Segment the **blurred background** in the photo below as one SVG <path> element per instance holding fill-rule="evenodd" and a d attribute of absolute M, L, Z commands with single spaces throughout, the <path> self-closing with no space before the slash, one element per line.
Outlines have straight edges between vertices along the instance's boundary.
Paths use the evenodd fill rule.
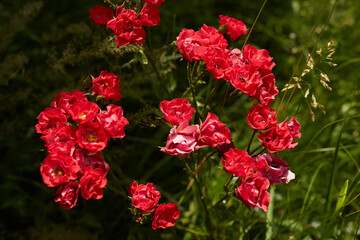
<path fill-rule="evenodd" d="M 178 158 L 162 154 L 156 146 L 164 146 L 169 129 L 155 114 L 161 101 L 168 98 L 156 81 L 152 81 L 155 73 L 150 67 L 133 61 L 136 49 L 116 50 L 112 30 L 96 26 L 89 17 L 89 10 L 98 4 L 109 5 L 101 1 L 70 0 L 56 1 L 11 1 L 6 0 L 0 2 L 0 154 L 0 239 L 202 239 L 201 236 L 187 235 L 178 228 L 153 231 L 149 225 L 134 224 L 129 210 L 130 204 L 110 188 L 116 188 L 117 182 L 108 174 L 109 184 L 101 200 L 85 200 L 80 198 L 77 206 L 70 210 L 63 210 L 53 201 L 55 190 L 43 184 L 39 169 L 47 153 L 39 134 L 35 132 L 36 118 L 54 99 L 62 91 L 82 90 L 83 82 L 90 75 L 97 77 L 103 69 L 119 75 L 122 98 L 118 104 L 122 106 L 130 124 L 123 140 L 112 140 L 103 155 L 124 188 L 135 179 L 141 183 L 152 182 L 160 189 L 164 201 L 178 202 L 189 180 Z M 304 76 L 301 88 L 296 90 L 292 99 L 282 116 L 282 121 L 296 115 L 302 126 L 300 144 L 293 150 L 280 153 L 280 157 L 289 163 L 297 178 L 287 185 L 279 185 L 274 196 L 274 214 L 270 225 L 265 223 L 268 216 L 252 214 L 243 206 L 239 206 L 238 221 L 242 224 L 229 227 L 229 234 L 220 239 L 235 239 L 235 231 L 244 232 L 243 239 L 264 239 L 267 229 L 271 229 L 270 239 L 356 239 L 360 236 L 359 223 L 360 213 L 351 214 L 360 209 L 360 199 L 357 198 L 340 211 L 334 211 L 338 195 L 346 180 L 350 180 L 346 197 L 346 204 L 360 193 L 359 181 L 360 149 L 360 99 L 358 94 L 360 58 L 360 0 L 338 0 L 324 32 L 322 29 L 336 1 L 314 0 L 268 0 L 248 41 L 251 45 L 268 50 L 276 65 L 273 71 L 280 91 L 289 81 L 304 47 L 308 44 L 295 76 L 299 76 L 308 56 L 321 34 L 316 49 L 326 53 L 331 39 L 336 50 L 332 57 L 336 67 L 330 66 L 325 59 L 314 52 L 314 69 Z M 220 14 L 240 19 L 250 28 L 264 1 L 200 0 L 167 1 L 159 8 L 161 19 L 160 25 L 147 30 L 150 49 L 154 51 L 175 41 L 182 28 L 198 29 L 204 24 L 218 28 Z M 251 135 L 251 129 L 247 126 L 245 118 L 254 101 L 241 97 L 227 100 L 222 120 L 230 128 L 236 146 L 245 148 Z M 159 67 L 174 97 L 180 97 L 186 88 L 186 62 L 180 60 L 174 44 L 159 51 L 170 60 Z M 326 210 L 327 192 L 332 178 L 334 188 L 330 198 L 332 211 Z M 321 73 L 328 76 L 332 90 L 326 89 L 321 82 Z M 213 99 L 219 100 L 225 95 L 226 84 Z M 183 224 L 189 217 L 185 212 L 191 204 L 189 199 L 184 207 Z M 272 107 L 276 109 L 284 93 L 280 92 Z M 227 176 L 219 176 L 220 191 Z M 243 40 L 231 46 L 241 48 Z M 219 166 L 218 159 L 213 162 L 211 166 Z M 307 88 L 310 92 L 308 98 L 304 97 Z"/>

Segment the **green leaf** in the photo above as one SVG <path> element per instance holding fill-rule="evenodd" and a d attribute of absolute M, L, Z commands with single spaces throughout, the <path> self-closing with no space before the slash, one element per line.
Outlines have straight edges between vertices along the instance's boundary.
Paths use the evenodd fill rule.
<path fill-rule="evenodd" d="M 343 206 L 344 208 L 344 205 L 347 193 L 349 182 L 349 180 L 346 180 L 339 193 L 337 202 L 336 204 L 335 213 L 339 211 Z"/>
<path fill-rule="evenodd" d="M 148 60 L 146 56 L 143 51 L 143 50 L 140 49 L 136 55 L 137 60 L 142 64 L 146 65 L 148 64 Z"/>

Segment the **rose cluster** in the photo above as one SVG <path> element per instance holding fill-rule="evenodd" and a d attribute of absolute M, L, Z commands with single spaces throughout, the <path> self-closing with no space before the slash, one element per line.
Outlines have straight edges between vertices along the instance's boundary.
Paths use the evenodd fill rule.
<path fill-rule="evenodd" d="M 144 41 L 146 36 L 146 32 L 143 26 L 155 26 L 159 24 L 160 20 L 160 15 L 159 11 L 157 7 L 160 7 L 165 0 L 144 0 L 147 4 L 142 7 L 140 13 L 134 12 L 136 11 L 130 9 L 126 9 L 121 6 L 118 7 L 116 13 L 116 18 L 114 18 L 114 14 L 112 9 L 104 7 L 100 5 L 91 9 L 90 12 L 90 16 L 93 22 L 101 26 L 106 26 L 113 30 L 118 47 L 129 44 L 138 44 Z"/>
<path fill-rule="evenodd" d="M 242 51 L 236 48 L 232 49 L 228 49 L 228 43 L 225 37 L 235 40 L 247 32 L 245 24 L 241 21 L 227 16 L 220 15 L 220 26 L 219 30 L 213 27 L 204 24 L 198 32 L 190 29 L 183 29 L 177 38 L 177 46 L 179 51 L 184 58 L 190 62 L 204 60 L 208 70 L 216 80 L 223 79 L 231 83 L 232 86 L 253 98 L 255 98 L 263 104 L 268 104 L 274 101 L 275 97 L 278 93 L 278 89 L 275 85 L 275 78 L 271 71 L 275 65 L 267 50 L 263 49 L 259 50 L 250 45 L 246 45 Z"/>
<path fill-rule="evenodd" d="M 163 113 L 166 121 L 174 125 L 169 134 L 166 145 L 166 146 L 160 150 L 170 155 L 185 156 L 189 156 L 189 154 L 200 148 L 210 146 L 216 149 L 220 155 L 224 152 L 224 149 L 228 149 L 232 144 L 230 130 L 219 119 L 215 114 L 209 112 L 205 121 L 199 125 L 189 125 L 190 122 L 195 111 L 187 100 L 182 98 L 178 98 L 170 101 L 165 100 L 160 103 L 160 109 Z"/>
<path fill-rule="evenodd" d="M 165 204 L 160 204 L 158 203 L 161 196 L 160 192 L 156 190 L 155 186 L 151 183 L 143 184 L 139 184 L 135 181 L 136 182 L 131 183 L 128 190 L 128 193 L 132 203 L 133 208 L 132 209 L 133 214 L 136 221 L 142 223 L 144 219 L 153 213 L 152 218 L 152 229 L 164 228 L 163 229 L 174 226 L 177 220 L 180 216 L 180 212 L 176 204 L 171 203 Z"/>
<path fill-rule="evenodd" d="M 88 100 L 85 93 L 75 90 L 72 92 L 63 92 L 57 95 L 55 99 L 50 106 L 40 113 L 38 117 L 38 123 L 35 127 L 37 132 L 42 134 L 41 139 L 45 142 L 45 146 L 50 154 L 45 158 L 40 170 L 44 183 L 49 187 L 59 187 L 56 193 L 55 201 L 60 203 L 62 208 L 69 209 L 75 206 L 80 192 L 83 198 L 88 199 L 92 198 L 99 199 L 103 197 L 103 189 L 107 182 L 106 176 L 110 169 L 109 164 L 106 163 L 99 152 L 104 149 L 107 145 L 109 138 L 123 138 L 125 135 L 124 128 L 128 123 L 127 119 L 123 117 L 123 109 L 119 106 L 111 104 L 107 105 L 106 110 L 101 110 L 97 104 Z M 93 79 L 92 87 L 94 96 L 100 96 L 105 99 L 120 100 L 120 94 L 119 77 L 106 71 L 102 71 L 99 77 Z"/>

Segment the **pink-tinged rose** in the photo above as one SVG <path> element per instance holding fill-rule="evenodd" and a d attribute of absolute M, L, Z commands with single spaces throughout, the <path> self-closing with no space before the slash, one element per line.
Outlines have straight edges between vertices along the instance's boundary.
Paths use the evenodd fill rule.
<path fill-rule="evenodd" d="M 237 198 L 241 200 L 246 206 L 253 208 L 256 206 L 263 210 L 265 212 L 267 211 L 270 200 L 270 195 L 267 191 L 270 185 L 269 180 L 256 173 L 252 173 L 244 179 L 236 189 L 236 194 Z"/>
<path fill-rule="evenodd" d="M 230 130 L 225 126 L 227 125 L 218 120 L 220 119 L 214 114 L 209 112 L 206 119 L 204 123 L 201 124 L 201 130 L 200 128 L 201 136 L 201 145 L 216 147 L 218 145 L 226 144 L 230 144 L 231 142 L 231 135 Z"/>
<path fill-rule="evenodd" d="M 204 42 L 206 46 L 214 48 L 223 48 L 223 49 L 227 48 L 228 44 L 227 40 L 223 37 L 223 36 L 216 28 L 203 24 L 203 25 L 199 31 L 197 31 L 197 34 L 206 42 Z"/>
<path fill-rule="evenodd" d="M 143 1 L 155 7 L 159 7 L 163 4 L 165 0 L 145 0 Z"/>
<path fill-rule="evenodd" d="M 56 109 L 46 108 L 45 110 L 41 112 L 37 118 L 39 123 L 35 126 L 36 132 L 39 133 L 46 135 L 46 134 L 50 134 L 54 129 L 58 127 L 65 126 L 67 121 L 67 119 L 60 109 Z"/>
<path fill-rule="evenodd" d="M 219 16 L 220 20 L 220 26 L 221 26 L 225 25 L 227 34 L 229 34 L 230 38 L 231 39 L 235 41 L 236 40 L 242 35 L 246 34 L 247 30 L 247 28 L 245 24 L 242 21 L 226 16 L 221 15 Z"/>
<path fill-rule="evenodd" d="M 128 44 L 137 44 L 142 43 L 145 39 L 146 33 L 142 25 L 141 21 L 138 17 L 136 12 L 132 10 L 124 10 L 119 13 L 115 19 L 110 20 L 106 25 L 114 31 L 115 39 L 119 47 Z"/>
<path fill-rule="evenodd" d="M 253 97 L 257 99 L 263 104 L 267 105 L 274 101 L 275 97 L 279 92 L 276 86 L 275 85 L 275 78 L 273 74 L 271 73 L 267 74 L 265 70 L 260 72 L 261 78 L 261 83 L 257 88 L 255 93 Z"/>
<path fill-rule="evenodd" d="M 301 138 L 301 133 L 299 132 L 301 128 L 301 126 L 297 120 L 296 119 L 298 118 L 294 117 L 290 119 L 290 121 L 286 123 L 288 128 L 290 132 L 290 134 L 293 139 L 300 138 Z"/>
<path fill-rule="evenodd" d="M 194 150 L 199 147 L 197 145 L 200 138 L 200 130 L 198 125 L 196 125 L 188 126 L 188 122 L 184 122 L 178 126 L 171 129 L 167 141 L 165 148 L 162 148 L 161 151 L 171 155 L 183 156 L 187 156 L 194 151 Z"/>
<path fill-rule="evenodd" d="M 49 187 L 55 187 L 63 183 L 70 182 L 68 181 L 77 179 L 77 174 L 80 170 L 80 167 L 74 159 L 70 156 L 63 155 L 52 153 L 47 156 L 44 160 L 43 164 L 41 165 L 40 170 L 44 183 Z"/>
<path fill-rule="evenodd" d="M 260 157 L 256 157 L 254 163 L 254 167 L 253 172 L 255 172 L 259 174 L 263 177 L 266 177 L 267 172 L 269 169 L 268 163 L 267 162 L 265 158 Z"/>
<path fill-rule="evenodd" d="M 73 181 L 66 184 L 62 184 L 58 189 L 55 194 L 56 196 L 54 200 L 56 201 L 54 202 L 60 202 L 60 207 L 64 209 L 70 209 L 77 205 L 76 204 L 78 199 L 80 186 L 79 183 Z"/>
<path fill-rule="evenodd" d="M 234 175 L 238 177 L 245 177 L 249 175 L 253 170 L 254 166 L 254 160 L 246 151 L 235 149 L 237 148 L 233 148 L 224 154 L 225 158 L 222 158 L 222 163 L 224 167 L 225 170 L 229 173 Z"/>
<path fill-rule="evenodd" d="M 170 101 L 165 100 L 160 103 L 160 110 L 163 112 L 165 120 L 170 123 L 174 125 L 178 125 L 184 122 L 190 123 L 192 116 L 196 111 L 191 107 L 191 105 L 187 99 L 179 98 L 177 98 Z"/>
<path fill-rule="evenodd" d="M 97 152 L 103 150 L 107 145 L 108 137 L 104 129 L 102 124 L 97 122 L 87 122 L 80 124 L 79 128 L 76 133 L 77 138 L 77 142 L 80 147 L 85 149 L 91 152 Z"/>
<path fill-rule="evenodd" d="M 131 198 L 132 197 L 136 190 L 138 186 L 138 185 L 137 181 L 135 181 L 131 183 L 128 189 L 128 194 Z"/>
<path fill-rule="evenodd" d="M 63 92 L 57 95 L 55 99 L 51 104 L 50 107 L 53 108 L 58 108 L 67 116 L 69 116 L 68 110 L 75 101 L 80 100 L 86 101 L 87 99 L 84 92 L 81 92 L 77 90 L 75 90 L 70 93 L 71 92 Z"/>
<path fill-rule="evenodd" d="M 81 169 L 81 170 L 78 174 L 79 177 L 83 176 L 84 172 L 84 170 L 88 167 L 89 167 L 94 170 L 98 168 L 102 170 L 103 171 L 105 176 L 109 172 L 110 168 L 109 164 L 105 162 L 102 156 L 98 152 L 94 153 L 95 152 L 89 152 L 86 150 L 79 148 L 74 148 L 72 152 L 71 151 L 71 156 L 76 160 L 79 165 Z"/>
<path fill-rule="evenodd" d="M 155 186 L 151 183 L 145 184 L 147 185 L 142 184 L 138 185 L 132 196 L 132 202 L 133 206 L 139 210 L 142 214 L 154 211 L 154 210 L 158 204 L 158 202 L 161 196 L 160 192 L 156 190 Z"/>
<path fill-rule="evenodd" d="M 248 64 L 255 67 L 256 68 L 271 71 L 272 69 L 275 65 L 275 63 L 270 61 L 274 58 L 269 56 L 268 50 L 262 49 L 259 50 L 254 47 L 250 45 L 246 45 L 243 51 L 243 55 L 244 59 L 248 62 Z"/>
<path fill-rule="evenodd" d="M 229 56 L 229 51 L 228 49 L 218 48 L 210 48 L 203 57 L 206 64 L 206 66 L 208 70 L 216 80 L 221 79 L 227 79 L 226 75 L 232 68 L 232 62 Z"/>
<path fill-rule="evenodd" d="M 106 26 L 107 22 L 112 19 L 114 18 L 114 11 L 110 8 L 105 7 L 101 5 L 98 5 L 98 6 L 91 8 L 89 12 L 89 15 L 93 22 L 98 25 L 102 26 Z"/>
<path fill-rule="evenodd" d="M 161 228 L 166 229 L 164 228 L 172 227 L 175 225 L 176 221 L 180 216 L 180 212 L 176 204 L 170 203 L 166 204 L 161 204 L 157 207 L 153 216 L 152 228 L 155 229 Z"/>
<path fill-rule="evenodd" d="M 276 112 L 276 111 L 272 109 L 269 109 L 269 105 L 253 104 L 253 108 L 249 111 L 247 117 L 247 121 L 250 127 L 254 129 L 261 130 L 266 129 L 272 126 L 276 125 L 277 121 L 276 116 L 275 118 Z"/>
<path fill-rule="evenodd" d="M 189 62 L 202 60 L 203 56 L 207 50 L 208 48 L 203 38 L 200 37 L 194 30 L 188 29 L 183 28 L 178 37 L 177 38 L 177 42 L 176 40 L 177 47 L 181 55 Z"/>
<path fill-rule="evenodd" d="M 123 109 L 119 106 L 114 105 L 110 103 L 107 107 L 107 111 L 101 111 L 101 112 L 97 117 L 98 121 L 102 124 L 107 135 L 112 138 L 123 138 L 125 137 L 125 133 L 124 128 L 129 123 L 125 117 L 123 117 Z"/>
<path fill-rule="evenodd" d="M 41 139 L 45 141 L 48 152 L 59 153 L 64 155 L 68 155 L 73 147 L 75 146 L 77 140 L 76 135 L 77 127 L 66 126 L 62 126 L 55 129 L 50 133 L 41 137 Z"/>
<path fill-rule="evenodd" d="M 142 25 L 145 26 L 155 26 L 159 24 L 160 20 L 159 10 L 155 7 L 151 5 L 148 4 L 143 7 L 140 13 L 140 17 Z"/>
<path fill-rule="evenodd" d="M 270 154 L 263 154 L 257 156 L 257 159 L 262 159 L 266 161 L 269 167 L 266 177 L 270 180 L 270 184 L 274 184 L 278 183 L 283 182 L 287 184 L 288 183 L 292 180 L 295 179 L 295 174 L 289 170 L 290 166 L 290 165 L 281 159 L 275 157 Z"/>
<path fill-rule="evenodd" d="M 81 178 L 79 182 L 81 187 L 81 193 L 83 198 L 87 200 L 91 198 L 97 199 L 101 199 L 103 196 L 103 189 L 106 185 L 107 184 L 107 180 L 103 171 L 103 170 L 98 168 L 94 170 L 90 167 L 86 167 L 84 171 L 84 175 Z"/>
<path fill-rule="evenodd" d="M 94 79 L 93 80 L 93 94 L 102 95 L 105 97 L 105 101 L 107 101 L 110 99 L 117 101 L 119 101 L 121 97 L 120 90 L 120 84 L 119 86 L 120 79 L 119 77 L 112 73 L 108 73 L 108 71 L 106 70 L 101 72 L 100 76 Z"/>
<path fill-rule="evenodd" d="M 91 102 L 87 100 L 77 100 L 69 107 L 68 112 L 73 120 L 79 123 L 89 122 L 93 120 L 98 112 L 99 112 L 99 106 L 95 103 Z"/>
<path fill-rule="evenodd" d="M 229 75 L 230 82 L 234 88 L 235 88 L 250 96 L 254 96 L 257 90 L 261 84 L 262 82 L 260 73 L 254 68 L 250 66 L 245 64 L 239 60 L 238 62 L 234 62 L 233 69 L 233 70 L 229 72 L 230 76 Z"/>

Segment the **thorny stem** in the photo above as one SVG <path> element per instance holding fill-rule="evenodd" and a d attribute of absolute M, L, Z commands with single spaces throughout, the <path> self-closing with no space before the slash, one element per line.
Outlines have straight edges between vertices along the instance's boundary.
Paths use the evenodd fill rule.
<path fill-rule="evenodd" d="M 193 101 L 195 108 L 197 116 L 198 114 L 201 118 L 203 116 L 201 115 L 199 110 L 198 107 L 196 99 L 195 90 L 193 85 L 192 78 L 191 64 L 189 61 L 187 65 L 188 79 L 188 83 L 192 93 Z"/>
<path fill-rule="evenodd" d="M 251 147 L 251 145 L 255 135 L 256 135 L 257 132 L 258 131 L 254 129 L 253 133 L 250 140 L 247 148 L 247 152 L 249 152 Z"/>

